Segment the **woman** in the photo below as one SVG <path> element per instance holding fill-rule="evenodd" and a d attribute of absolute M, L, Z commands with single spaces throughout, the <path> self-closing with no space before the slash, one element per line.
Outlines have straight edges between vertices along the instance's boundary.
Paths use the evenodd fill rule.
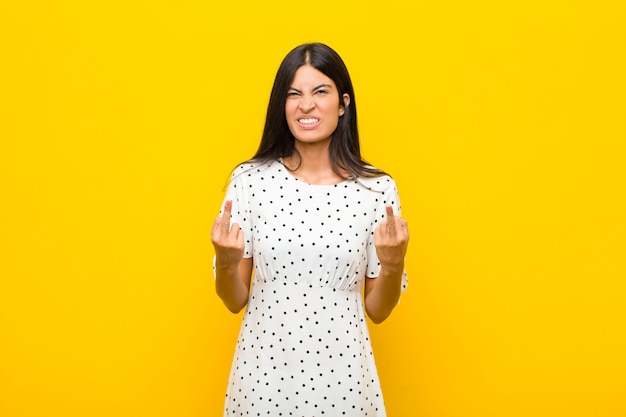
<path fill-rule="evenodd" d="M 228 309 L 235 313 L 247 306 L 236 347 L 225 404 L 224 416 L 386 416 L 384 405 L 371 347 L 365 314 L 378 324 L 388 317 L 406 286 L 404 262 L 409 236 L 407 223 L 398 216 L 400 207 L 395 183 L 386 173 L 366 164 L 360 154 L 354 92 L 347 69 L 338 54 L 326 45 L 315 43 L 298 46 L 287 55 L 279 68 L 270 97 L 265 126 L 259 149 L 251 159 L 235 168 L 220 215 L 214 222 L 211 238 L 215 248 L 216 291 Z"/>

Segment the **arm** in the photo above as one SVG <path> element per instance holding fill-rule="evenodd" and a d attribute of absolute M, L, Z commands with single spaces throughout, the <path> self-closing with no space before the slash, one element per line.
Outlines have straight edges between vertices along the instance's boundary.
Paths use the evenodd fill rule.
<path fill-rule="evenodd" d="M 222 269 L 219 265 L 219 260 L 216 261 L 216 277 L 215 284 L 217 293 L 229 310 L 233 313 L 239 313 L 246 305 L 248 301 L 249 292 L 251 280 L 252 264 L 252 258 L 242 258 L 237 267 L 233 269 L 227 267 Z"/>
<path fill-rule="evenodd" d="M 216 217 L 211 233 L 212 241 L 216 254 L 216 292 L 230 311 L 237 314 L 247 304 L 249 293 L 252 271 L 252 258 L 243 258 L 244 246 L 244 237 L 243 232 L 237 223 L 230 224 L 232 201 L 228 200 L 225 205 L 222 217 Z"/>
<path fill-rule="evenodd" d="M 375 232 L 374 242 L 376 247 L 376 251 L 381 265 L 379 276 L 375 278 L 368 278 L 365 282 L 365 308 L 368 315 L 374 323 L 380 323 L 388 317 L 398 302 L 401 291 L 402 279 L 404 271 L 404 260 L 408 244 L 409 235 L 407 222 L 401 218 L 394 215 L 391 205 L 386 207 L 387 219 L 381 223 Z"/>

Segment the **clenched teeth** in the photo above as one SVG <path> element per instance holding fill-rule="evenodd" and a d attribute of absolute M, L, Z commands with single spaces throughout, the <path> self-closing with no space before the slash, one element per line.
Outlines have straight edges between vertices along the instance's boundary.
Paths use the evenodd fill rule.
<path fill-rule="evenodd" d="M 305 119 L 298 119 L 299 123 L 304 124 L 313 124 L 319 122 L 319 119 L 312 118 L 309 118 Z"/>

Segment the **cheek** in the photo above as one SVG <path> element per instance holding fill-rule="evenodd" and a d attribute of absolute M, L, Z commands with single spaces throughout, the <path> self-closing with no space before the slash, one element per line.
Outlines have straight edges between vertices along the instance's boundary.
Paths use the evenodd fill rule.
<path fill-rule="evenodd" d="M 293 107 L 294 109 L 293 103 L 292 103 L 288 101 L 285 105 L 285 112 L 287 115 L 293 112 Z"/>

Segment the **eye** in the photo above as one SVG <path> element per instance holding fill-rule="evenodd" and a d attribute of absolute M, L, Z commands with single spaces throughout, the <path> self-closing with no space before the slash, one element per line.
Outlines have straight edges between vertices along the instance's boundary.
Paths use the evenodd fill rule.
<path fill-rule="evenodd" d="M 329 92 L 326 90 L 322 89 L 315 91 L 315 94 L 322 95 L 326 94 Z"/>
<path fill-rule="evenodd" d="M 300 95 L 297 92 L 291 91 L 292 92 L 288 92 L 287 97 L 294 97 Z"/>

